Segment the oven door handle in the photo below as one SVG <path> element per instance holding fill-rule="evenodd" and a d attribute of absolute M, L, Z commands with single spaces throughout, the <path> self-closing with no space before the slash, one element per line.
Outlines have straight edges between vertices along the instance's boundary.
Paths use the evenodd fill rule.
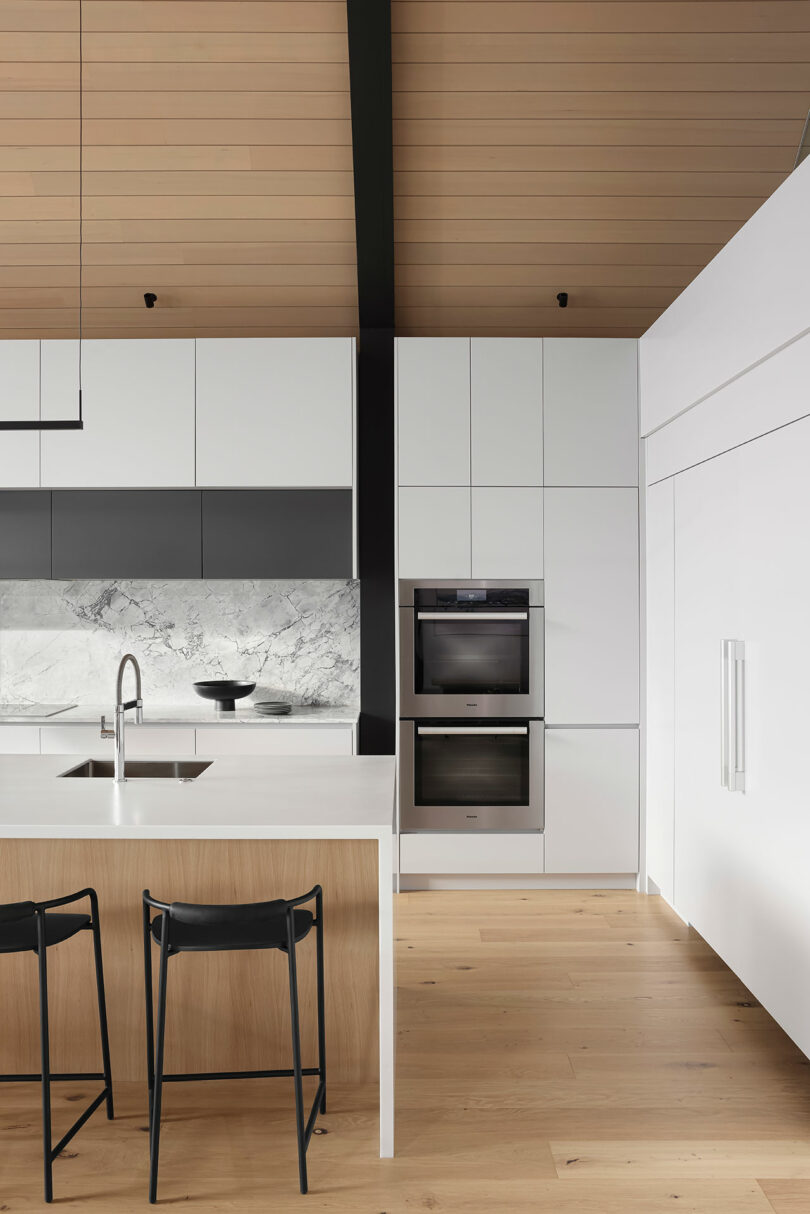
<path fill-rule="evenodd" d="M 468 727 L 450 726 L 446 727 L 438 726 L 417 726 L 417 735 L 441 735 L 474 736 L 486 735 L 495 736 L 526 736 L 529 731 L 528 726 L 504 726 L 500 727 L 492 726 Z"/>
<path fill-rule="evenodd" d="M 435 612 L 429 611 L 417 611 L 417 620 L 429 620 L 433 621 L 448 620 L 452 621 L 509 620 L 524 621 L 528 619 L 528 613 L 524 611 L 475 611 L 455 612 L 439 611 Z"/>

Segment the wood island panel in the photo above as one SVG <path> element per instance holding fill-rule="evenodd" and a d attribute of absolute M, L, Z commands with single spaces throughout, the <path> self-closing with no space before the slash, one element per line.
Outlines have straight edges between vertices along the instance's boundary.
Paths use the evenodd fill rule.
<path fill-rule="evenodd" d="M 378 1080 L 378 869 L 376 840 L 4 840 L 0 845 L 4 878 L 1 901 L 49 899 L 92 885 L 98 891 L 114 1080 L 145 1080 L 145 1028 L 141 896 L 144 887 L 161 900 L 218 903 L 248 902 L 301 895 L 318 882 L 323 886 L 328 1075 L 332 1079 L 353 1084 Z M 283 952 L 269 950 L 231 953 L 181 954 L 169 960 L 166 1071 L 265 1069 L 291 1066 L 287 962 Z M 56 1071 L 81 1071 L 101 1068 L 90 933 L 84 933 L 48 950 L 52 1068 Z M 0 956 L 0 1072 L 39 1072 L 36 957 L 33 953 Z M 298 947 L 298 965 L 304 1066 L 316 1065 L 315 1004 L 315 932 Z M 158 950 L 153 946 L 155 975 Z"/>

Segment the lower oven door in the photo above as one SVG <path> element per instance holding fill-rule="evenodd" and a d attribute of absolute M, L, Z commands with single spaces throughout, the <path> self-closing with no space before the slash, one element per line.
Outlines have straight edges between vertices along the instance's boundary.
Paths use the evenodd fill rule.
<path fill-rule="evenodd" d="M 544 773 L 544 726 L 541 720 L 476 721 L 435 720 L 401 721 L 400 732 L 400 821 L 402 830 L 474 830 L 511 831 L 541 830 L 544 824 L 543 803 Z"/>

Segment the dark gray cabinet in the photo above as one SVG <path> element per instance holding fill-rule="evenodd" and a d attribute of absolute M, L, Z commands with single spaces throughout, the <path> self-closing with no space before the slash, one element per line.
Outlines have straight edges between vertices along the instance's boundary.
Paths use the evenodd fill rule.
<path fill-rule="evenodd" d="M 47 579 L 51 577 L 51 496 L 50 492 L 13 490 L 0 492 L 0 578 L 30 579 L 34 578 Z"/>
<path fill-rule="evenodd" d="M 352 576 L 352 495 L 349 489 L 279 489 L 275 490 L 203 490 L 202 498 L 203 576 L 207 578 L 347 578 Z"/>
<path fill-rule="evenodd" d="M 352 493 L 345 489 L 267 490 L 0 490 L 0 578 L 347 578 L 352 576 Z"/>
<path fill-rule="evenodd" d="M 200 492 L 193 490 L 67 490 L 53 492 L 52 578 L 199 578 L 201 574 L 201 533 Z"/>

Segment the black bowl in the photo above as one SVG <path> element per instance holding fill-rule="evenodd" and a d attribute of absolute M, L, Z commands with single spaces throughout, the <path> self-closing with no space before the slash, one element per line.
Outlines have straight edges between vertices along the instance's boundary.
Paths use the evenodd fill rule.
<path fill-rule="evenodd" d="M 220 711 L 235 711 L 235 700 L 250 695 L 256 688 L 256 682 L 233 680 L 208 680 L 195 682 L 193 686 L 197 694 L 205 699 L 214 700 L 216 709 Z"/>

